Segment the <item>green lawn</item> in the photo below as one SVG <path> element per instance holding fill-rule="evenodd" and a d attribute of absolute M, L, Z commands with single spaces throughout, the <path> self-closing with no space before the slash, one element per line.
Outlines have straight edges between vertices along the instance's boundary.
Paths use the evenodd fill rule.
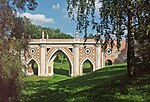
<path fill-rule="evenodd" d="M 83 64 L 83 73 L 87 73 L 92 72 L 92 65 L 91 64 L 88 60 L 84 62 L 86 63 Z"/>
<path fill-rule="evenodd" d="M 126 68 L 126 64 L 119 64 L 121 65 L 117 65 L 107 66 L 107 67 L 91 73 L 81 76 L 72 78 L 62 74 L 56 74 L 52 77 L 44 77 L 30 76 L 25 78 L 24 81 L 24 90 L 22 90 L 21 102 L 150 102 L 150 75 L 146 75 L 139 77 L 131 79 L 130 80 L 127 76 Z"/>
<path fill-rule="evenodd" d="M 55 62 L 54 65 L 54 74 L 62 75 L 69 76 L 69 74 L 70 66 L 68 62 L 62 63 L 63 64 Z"/>
<path fill-rule="evenodd" d="M 54 65 L 54 73 L 56 74 L 69 76 L 69 72 L 70 66 L 68 62 L 65 62 L 61 64 L 62 63 L 59 63 L 55 62 Z M 92 67 L 88 61 L 86 61 L 83 65 L 83 73 L 88 73 L 92 71 L 92 68 L 90 67 Z"/>

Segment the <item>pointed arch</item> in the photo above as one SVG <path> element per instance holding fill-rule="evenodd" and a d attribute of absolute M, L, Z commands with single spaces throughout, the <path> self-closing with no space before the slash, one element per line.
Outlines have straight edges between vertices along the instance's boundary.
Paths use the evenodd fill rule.
<path fill-rule="evenodd" d="M 83 72 L 83 64 L 87 61 L 89 61 L 92 66 L 92 71 L 96 70 L 95 69 L 95 65 L 93 61 L 91 59 L 87 58 L 83 60 L 80 65 L 80 73 L 82 76 Z"/>
<path fill-rule="evenodd" d="M 71 75 L 73 72 L 72 73 L 73 69 L 73 63 L 70 57 L 69 56 L 69 55 L 64 49 L 60 48 L 58 50 L 58 48 L 54 50 L 48 59 L 46 63 L 46 71 L 49 76 L 52 76 L 54 74 L 53 70 L 53 66 L 52 64 L 50 68 L 49 65 L 49 61 L 51 65 L 52 63 L 53 65 L 53 61 L 54 61 L 56 56 L 55 56 L 58 51 L 59 53 L 59 51 L 63 53 L 66 57 L 67 58 L 70 65 L 69 74 Z M 52 71 L 49 71 L 50 70 Z"/>
<path fill-rule="evenodd" d="M 27 65 L 28 68 L 26 72 L 27 72 L 28 75 L 32 75 L 35 74 L 39 76 L 40 74 L 40 66 L 38 62 L 35 58 L 30 58 L 32 59 L 28 60 Z M 38 68 L 36 73 L 35 71 L 34 73 L 33 66 L 32 64 L 32 72 L 30 74 L 29 69 L 31 72 L 31 68 L 30 63 L 33 64 L 33 63 L 31 62 L 33 61 L 37 64 Z"/>

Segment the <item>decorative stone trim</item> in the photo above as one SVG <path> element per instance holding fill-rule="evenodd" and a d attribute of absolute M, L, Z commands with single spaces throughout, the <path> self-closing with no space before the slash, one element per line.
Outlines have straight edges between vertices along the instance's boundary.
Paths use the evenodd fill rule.
<path fill-rule="evenodd" d="M 22 57 L 27 64 L 31 59 L 35 59 L 38 64 L 39 74 L 37 75 L 42 76 L 50 76 L 54 75 L 53 70 L 48 70 L 48 64 L 47 64 L 51 57 L 59 50 L 60 50 L 66 55 L 69 60 L 71 64 L 71 68 L 72 72 L 71 71 L 71 76 L 78 75 L 82 75 L 81 66 L 82 63 L 87 59 L 91 61 L 94 67 L 94 71 L 95 71 L 97 66 L 98 70 L 100 68 L 102 68 L 106 65 L 104 64 L 107 58 L 111 59 L 114 64 L 115 62 L 115 60 L 125 60 L 124 56 L 125 57 L 126 56 L 127 48 L 126 41 L 121 41 L 121 45 L 120 52 L 118 53 L 114 52 L 117 50 L 117 44 L 115 40 L 114 42 L 115 46 L 111 49 L 109 48 L 110 44 L 108 44 L 106 52 L 101 48 L 101 46 L 100 42 L 97 43 L 93 40 L 95 39 L 88 39 L 85 43 L 83 39 L 44 39 L 44 36 L 43 39 L 31 39 L 31 41 L 29 43 L 29 47 L 28 51 L 25 51 L 25 57 L 22 56 Z M 42 58 L 41 54 L 44 53 L 45 51 L 45 57 L 44 55 L 45 62 L 44 66 L 41 70 L 41 64 L 42 64 L 41 60 Z M 72 51 L 69 49 L 70 47 L 72 50 Z M 48 50 L 46 49 L 49 48 Z M 41 51 L 42 48 L 42 53 Z M 42 75 L 41 73 L 42 70 Z M 29 72 L 28 74 L 30 74 Z M 87 47 L 84 47 L 85 46 Z M 46 71 L 43 71 L 44 70 Z"/>

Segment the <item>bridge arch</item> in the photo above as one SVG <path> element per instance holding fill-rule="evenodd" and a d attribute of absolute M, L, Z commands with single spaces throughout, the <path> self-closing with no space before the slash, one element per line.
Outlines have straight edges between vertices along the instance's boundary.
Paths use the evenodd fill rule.
<path fill-rule="evenodd" d="M 36 59 L 34 58 L 30 58 L 32 59 L 29 59 L 27 63 L 27 67 L 26 71 L 28 75 L 38 75 L 39 77 L 40 73 L 40 65 Z M 34 63 L 36 63 L 38 68 L 37 69 L 36 71 L 33 69 L 34 65 Z"/>
<path fill-rule="evenodd" d="M 47 63 L 46 66 L 46 70 L 48 75 L 51 76 L 54 74 L 54 68 L 53 67 L 54 61 L 57 56 L 57 52 L 62 52 L 66 57 L 68 61 L 70 66 L 69 71 L 69 76 L 72 76 L 73 74 L 73 63 L 69 55 L 64 49 L 60 48 L 56 48 L 48 58 L 47 62 L 45 63 Z"/>
<path fill-rule="evenodd" d="M 93 61 L 89 58 L 87 58 L 83 60 L 80 65 L 80 73 L 82 76 L 83 72 L 83 64 L 87 61 L 89 61 L 92 67 L 92 71 L 96 70 L 95 69 L 95 65 Z"/>
<path fill-rule="evenodd" d="M 112 65 L 114 62 L 114 60 L 110 58 L 106 58 L 108 59 L 105 59 L 105 65 Z"/>
<path fill-rule="evenodd" d="M 94 39 L 88 39 L 87 38 L 86 43 L 84 39 L 79 39 L 78 37 L 78 33 L 76 33 L 75 39 L 45 39 L 44 37 L 44 33 L 42 33 L 42 39 L 31 39 L 29 43 L 29 47 L 28 51 L 25 51 L 25 55 L 22 56 L 22 59 L 24 62 L 26 66 L 31 60 L 32 58 L 38 65 L 38 76 L 51 76 L 54 74 L 53 71 L 53 63 L 56 56 L 57 51 L 61 51 L 66 57 L 67 58 L 70 65 L 70 72 L 71 76 L 75 76 L 82 75 L 82 70 L 83 72 L 82 66 L 85 62 L 87 60 L 90 62 L 93 67 L 93 71 L 103 68 L 106 60 L 109 59 L 112 61 L 112 64 L 116 63 L 116 59 L 120 61 L 117 62 L 120 63 L 126 60 L 121 57 L 118 58 L 118 53 L 112 52 L 111 55 L 106 55 L 102 49 L 101 48 L 100 42 L 96 43 Z M 126 50 L 124 51 L 121 50 L 126 49 L 126 41 L 121 41 L 121 45 L 122 45 L 120 54 L 126 56 Z M 87 51 L 86 49 L 85 51 L 85 46 L 90 49 Z M 112 50 L 116 50 L 115 44 Z M 33 47 L 34 51 L 30 51 Z M 116 44 L 116 42 L 113 43 Z"/>

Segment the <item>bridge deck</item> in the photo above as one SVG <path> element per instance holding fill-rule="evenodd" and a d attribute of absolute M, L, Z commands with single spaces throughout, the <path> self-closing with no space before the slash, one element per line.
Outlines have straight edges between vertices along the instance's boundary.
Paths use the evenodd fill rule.
<path fill-rule="evenodd" d="M 77 43 L 84 44 L 82 43 L 93 44 L 97 42 L 93 39 L 88 39 L 87 38 L 86 43 L 84 39 L 79 39 L 77 42 L 76 39 L 30 39 L 32 40 L 28 43 L 31 44 L 44 44 L 42 43 L 49 44 L 70 44 Z"/>

